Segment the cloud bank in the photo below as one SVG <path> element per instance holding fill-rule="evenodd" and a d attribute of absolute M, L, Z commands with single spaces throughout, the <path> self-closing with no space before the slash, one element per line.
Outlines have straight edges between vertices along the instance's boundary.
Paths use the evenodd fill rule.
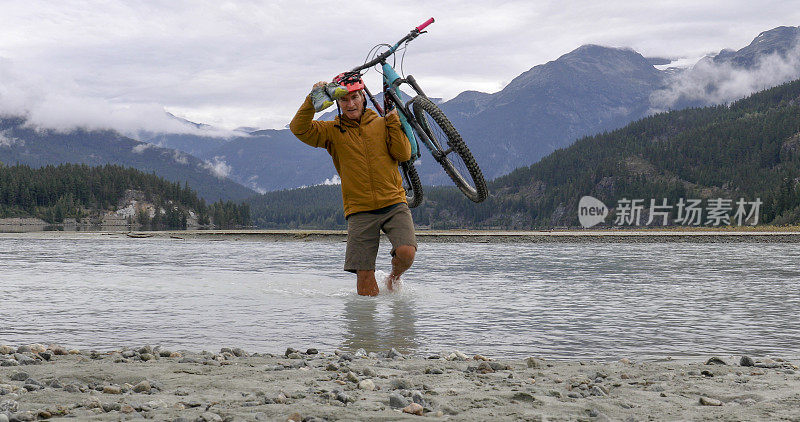
<path fill-rule="evenodd" d="M 762 57 L 751 68 L 735 66 L 728 62 L 716 63 L 709 58 L 702 59 L 694 66 L 671 77 L 666 88 L 653 93 L 650 98 L 652 112 L 659 112 L 681 107 L 683 105 L 704 105 L 727 104 L 757 92 L 800 78 L 800 44 L 796 44 L 783 56 L 777 53 Z"/>
<path fill-rule="evenodd" d="M 130 134 L 142 129 L 156 132 L 193 133 L 196 129 L 163 118 L 165 110 L 186 119 L 229 129 L 239 127 L 284 128 L 315 81 L 327 79 L 362 62 L 370 48 L 380 42 L 394 42 L 431 15 L 437 19 L 426 35 L 411 43 L 403 65 L 431 96 L 448 99 L 468 89 L 494 93 L 522 72 L 588 43 L 630 47 L 647 56 L 697 56 L 727 47 L 744 46 L 758 32 L 781 25 L 796 25 L 800 20 L 800 9 L 790 2 L 772 2 L 767 5 L 749 0 L 731 0 L 724 3 L 687 0 L 652 2 L 569 0 L 565 1 L 489 0 L 484 2 L 408 0 L 401 9 L 393 3 L 370 0 L 352 0 L 346 8 L 331 7 L 330 2 L 184 0 L 51 2 L 46 0 L 4 1 L 0 15 L 0 56 L 9 58 L 0 65 L 0 112 L 28 115 L 39 125 L 66 130 L 73 126 L 108 127 Z M 378 73 L 369 72 L 366 82 L 378 87 Z"/>

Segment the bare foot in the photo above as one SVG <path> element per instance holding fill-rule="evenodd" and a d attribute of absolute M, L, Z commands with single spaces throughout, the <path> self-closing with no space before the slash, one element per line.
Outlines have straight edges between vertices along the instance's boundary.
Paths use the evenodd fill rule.
<path fill-rule="evenodd" d="M 385 278 L 385 283 L 387 288 L 390 292 L 394 292 L 395 290 L 399 290 L 400 286 L 400 276 L 396 276 L 392 274 L 390 274 Z"/>
<path fill-rule="evenodd" d="M 372 279 L 359 279 L 357 283 L 357 294 L 364 296 L 377 296 L 379 293 L 378 285 L 373 275 Z"/>

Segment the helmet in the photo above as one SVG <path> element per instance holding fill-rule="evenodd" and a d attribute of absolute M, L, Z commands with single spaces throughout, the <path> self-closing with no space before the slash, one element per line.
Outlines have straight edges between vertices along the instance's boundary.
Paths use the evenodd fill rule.
<path fill-rule="evenodd" d="M 360 72 L 345 72 L 338 75 L 333 79 L 333 82 L 337 83 L 347 88 L 348 92 L 353 92 L 361 90 L 365 88 L 365 85 L 362 80 Z"/>

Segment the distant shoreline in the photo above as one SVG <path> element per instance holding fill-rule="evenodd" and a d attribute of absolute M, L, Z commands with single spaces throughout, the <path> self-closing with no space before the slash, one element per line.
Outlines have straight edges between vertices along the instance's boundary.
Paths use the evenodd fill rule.
<path fill-rule="evenodd" d="M 763 228 L 744 228 L 733 230 L 712 230 L 708 229 L 688 230 L 671 229 L 663 230 L 591 230 L 571 229 L 540 231 L 466 230 L 417 230 L 416 235 L 419 242 L 440 243 L 578 243 L 586 242 L 609 243 L 650 243 L 673 242 L 710 243 L 754 242 L 759 243 L 800 243 L 800 230 L 796 227 L 784 228 L 767 227 Z M 59 239 L 107 239 L 111 238 L 136 240 L 144 239 L 193 240 L 271 241 L 344 241 L 347 234 L 345 230 L 200 230 L 128 232 L 124 231 L 91 232 L 51 231 L 16 233 L 0 233 L 0 238 Z"/>

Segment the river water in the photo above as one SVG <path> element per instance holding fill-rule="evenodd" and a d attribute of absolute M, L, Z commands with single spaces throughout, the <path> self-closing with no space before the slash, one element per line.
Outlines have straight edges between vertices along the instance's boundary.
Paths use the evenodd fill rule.
<path fill-rule="evenodd" d="M 147 344 L 198 351 L 238 346 L 252 352 L 282 352 L 286 347 L 378 351 L 394 347 L 404 353 L 423 354 L 457 350 L 497 357 L 537 356 L 564 359 L 642 359 L 741 354 L 800 357 L 800 251 L 795 244 L 765 243 L 421 243 L 414 267 L 406 274 L 402 292 L 370 298 L 356 296 L 354 276 L 341 270 L 345 243 L 329 241 L 256 242 L 160 239 L 95 238 L 0 238 L 0 344 L 59 343 L 69 347 L 103 350 Z M 378 270 L 389 271 L 388 244 L 382 244 L 378 262 Z"/>

